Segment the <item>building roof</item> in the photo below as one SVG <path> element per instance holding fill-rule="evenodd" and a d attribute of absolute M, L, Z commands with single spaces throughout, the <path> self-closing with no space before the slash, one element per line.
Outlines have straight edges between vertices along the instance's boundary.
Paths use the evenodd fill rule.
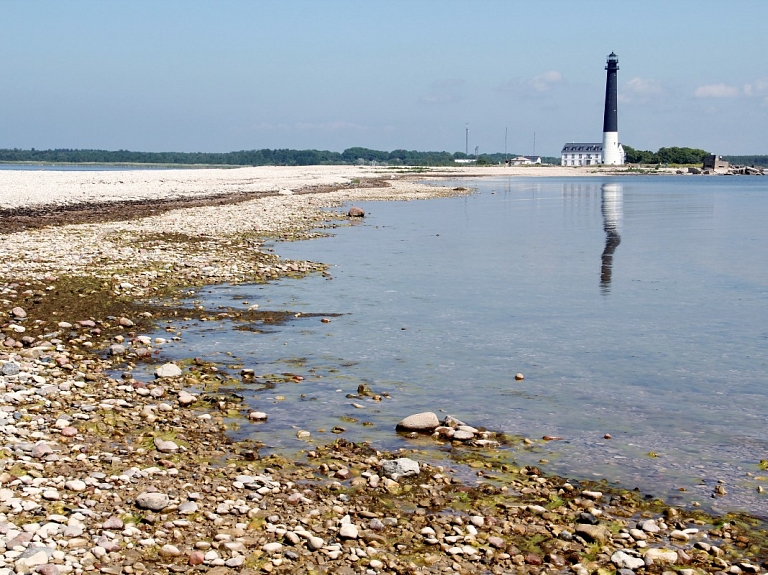
<path fill-rule="evenodd" d="M 563 147 L 561 153 L 576 152 L 602 152 L 603 148 L 602 143 L 566 143 Z"/>

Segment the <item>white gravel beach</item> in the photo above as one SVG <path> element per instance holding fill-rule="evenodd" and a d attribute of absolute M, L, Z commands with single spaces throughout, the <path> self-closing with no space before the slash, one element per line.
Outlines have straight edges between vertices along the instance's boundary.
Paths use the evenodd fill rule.
<path fill-rule="evenodd" d="M 0 170 L 0 208 L 9 209 L 47 205 L 66 205 L 98 202 L 131 201 L 204 197 L 236 193 L 289 193 L 310 188 L 348 184 L 356 180 L 444 177 L 491 176 L 529 177 L 580 176 L 594 175 L 595 169 L 553 166 L 487 167 L 467 167 L 425 168 L 423 172 L 417 172 L 409 168 L 393 168 L 350 166 L 313 166 L 291 167 L 264 166 L 226 169 L 168 169 L 83 171 L 27 170 Z"/>

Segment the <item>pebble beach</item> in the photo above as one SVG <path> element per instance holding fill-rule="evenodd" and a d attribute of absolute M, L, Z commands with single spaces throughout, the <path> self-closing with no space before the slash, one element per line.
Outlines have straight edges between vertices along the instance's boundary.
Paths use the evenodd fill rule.
<path fill-rule="evenodd" d="M 455 456 L 438 465 L 418 449 L 386 453 L 343 439 L 324 445 L 309 441 L 301 456 L 261 455 L 257 441 L 233 441 L 228 430 L 232 420 L 270 417 L 245 410 L 235 394 L 220 390 L 224 384 L 247 384 L 253 373 L 247 369 L 225 377 L 220 367 L 195 359 L 165 365 L 156 359 L 163 342 L 146 335 L 165 325 L 169 338 L 179 337 L 171 324 L 180 312 L 171 302 L 186 289 L 222 282 L 261 282 L 325 272 L 323 262 L 288 261 L 263 248 L 264 242 L 307 238 L 364 216 L 348 207 L 362 201 L 408 201 L 472 193 L 471 188 L 431 186 L 430 181 L 473 176 L 591 176 L 600 171 L 553 167 L 412 169 L 343 166 L 179 170 L 69 171 L 0 170 L 0 329 L 0 574 L 165 573 L 254 574 L 505 573 L 644 574 L 762 573 L 768 552 L 763 523 L 746 516 L 710 517 L 695 509 L 682 509 L 607 485 L 551 476 L 538 467 L 516 465 L 501 453 L 492 433 L 462 425 L 449 429 L 430 414 L 401 414 L 405 421 L 431 422 L 399 429 L 453 447 Z M 132 369 L 140 363 L 153 365 L 153 380 L 135 379 Z M 272 312 L 251 309 L 221 311 L 263 317 Z M 464 443 L 460 434 L 481 435 L 485 442 Z M 514 448 L 524 449 L 538 438 L 521 438 Z"/>

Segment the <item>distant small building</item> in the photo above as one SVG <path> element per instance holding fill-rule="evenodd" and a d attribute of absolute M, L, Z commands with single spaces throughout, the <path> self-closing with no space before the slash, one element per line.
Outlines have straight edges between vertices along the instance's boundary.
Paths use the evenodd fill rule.
<path fill-rule="evenodd" d="M 581 166 L 598 165 L 603 164 L 603 143 L 566 143 L 561 150 L 561 166 Z M 618 148 L 620 159 L 620 164 L 624 164 L 626 155 L 622 145 L 618 143 Z"/>
<path fill-rule="evenodd" d="M 463 164 L 467 164 L 476 163 L 477 159 L 470 159 L 466 158 L 468 159 L 454 159 L 454 163 Z"/>
<path fill-rule="evenodd" d="M 703 169 L 708 170 L 728 170 L 730 166 L 729 162 L 722 159 L 722 157 L 714 154 L 709 154 L 711 155 L 706 156 L 703 162 Z"/>
<path fill-rule="evenodd" d="M 506 162 L 511 166 L 542 164 L 541 156 L 518 156 L 510 159 Z"/>

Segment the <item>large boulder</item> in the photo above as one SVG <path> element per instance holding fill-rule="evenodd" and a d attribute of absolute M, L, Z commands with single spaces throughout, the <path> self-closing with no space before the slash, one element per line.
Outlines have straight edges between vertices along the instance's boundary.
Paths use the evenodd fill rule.
<path fill-rule="evenodd" d="M 407 417 L 402 420 L 397 424 L 396 429 L 400 431 L 433 432 L 440 424 L 439 420 L 436 414 L 432 412 L 424 412 L 422 413 L 414 414 Z"/>

